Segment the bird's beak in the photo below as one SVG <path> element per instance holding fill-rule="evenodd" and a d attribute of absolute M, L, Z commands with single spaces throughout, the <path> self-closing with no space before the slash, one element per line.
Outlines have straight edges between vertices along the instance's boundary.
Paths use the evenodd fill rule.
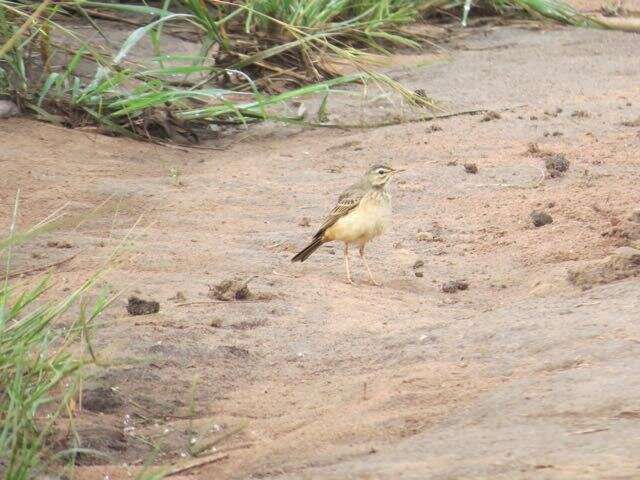
<path fill-rule="evenodd" d="M 394 174 L 401 173 L 406 171 L 406 169 L 394 169 L 392 173 Z"/>

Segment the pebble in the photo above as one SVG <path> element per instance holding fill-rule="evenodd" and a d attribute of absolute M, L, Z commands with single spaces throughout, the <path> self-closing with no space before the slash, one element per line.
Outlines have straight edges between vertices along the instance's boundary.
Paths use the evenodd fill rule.
<path fill-rule="evenodd" d="M 478 168 L 476 164 L 474 163 L 468 163 L 464 165 L 464 167 L 465 171 L 470 174 L 475 174 L 478 172 Z"/>
<path fill-rule="evenodd" d="M 9 100 L 4 100 L 0 99 L 0 119 L 10 118 L 16 116 L 20 114 L 20 111 L 17 105 L 13 101 Z"/>
<path fill-rule="evenodd" d="M 441 288 L 444 293 L 454 293 L 461 290 L 467 290 L 469 286 L 468 282 L 464 280 L 454 280 L 452 281 L 448 281 L 443 284 Z"/>
<path fill-rule="evenodd" d="M 549 224 L 553 223 L 553 218 L 547 213 L 534 210 L 531 212 L 530 216 L 534 226 L 537 228 Z"/>

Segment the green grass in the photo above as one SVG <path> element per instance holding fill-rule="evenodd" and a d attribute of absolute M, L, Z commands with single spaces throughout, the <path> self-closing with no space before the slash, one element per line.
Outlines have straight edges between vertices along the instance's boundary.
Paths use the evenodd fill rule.
<path fill-rule="evenodd" d="M 473 5 L 470 0 L 269 0 L 164 0 L 156 4 L 79 1 L 28 3 L 0 0 L 0 94 L 16 99 L 20 105 L 41 119 L 69 126 L 97 125 L 105 132 L 149 138 L 170 137 L 196 138 L 195 131 L 206 129 L 210 123 L 248 123 L 270 119 L 300 123 L 302 119 L 288 107 L 291 101 L 310 95 L 328 95 L 335 87 L 349 83 L 373 83 L 381 88 L 397 91 L 410 105 L 434 107 L 433 101 L 415 95 L 387 77 L 371 71 L 371 53 L 384 54 L 397 47 L 419 49 L 423 39 L 403 29 L 406 25 L 443 9 L 462 13 L 465 22 Z M 577 25 L 587 22 L 571 8 L 558 0 L 491 0 L 480 4 L 502 14 L 516 11 Z M 95 19 L 105 14 L 127 20 L 132 32 L 121 46 L 87 41 L 68 25 L 71 17 L 91 26 L 106 38 Z M 179 56 L 164 53 L 176 32 L 187 32 L 200 43 L 197 54 Z M 151 39 L 155 56 L 143 65 L 131 57 L 144 37 Z M 354 73 L 345 77 L 337 74 L 335 62 L 351 63 Z M 87 64 L 94 72 L 87 77 Z"/>
<path fill-rule="evenodd" d="M 36 474 L 47 470 L 56 459 L 48 450 L 48 438 L 56 421 L 72 417 L 77 390 L 83 377 L 84 366 L 92 362 L 90 354 L 81 354 L 94 321 L 110 303 L 106 297 L 98 297 L 90 308 L 83 299 L 92 289 L 99 274 L 94 275 L 73 292 L 57 300 L 43 300 L 46 291 L 55 284 L 55 276 L 47 276 L 35 282 L 13 281 L 10 277 L 12 252 L 16 245 L 29 240 L 46 225 L 40 225 L 26 232 L 15 232 L 15 221 L 10 234 L 0 242 L 0 257 L 5 260 L 6 270 L 0 289 L 0 472 L 6 480 L 20 480 L 33 478 Z M 71 316 L 69 310 L 73 305 L 80 305 L 79 313 Z"/>

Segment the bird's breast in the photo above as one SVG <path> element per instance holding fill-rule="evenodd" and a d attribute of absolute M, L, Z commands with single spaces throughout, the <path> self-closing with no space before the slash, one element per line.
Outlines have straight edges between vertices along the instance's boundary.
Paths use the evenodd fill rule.
<path fill-rule="evenodd" d="M 327 232 L 327 236 L 334 240 L 339 240 L 351 243 L 365 243 L 374 238 L 382 234 L 389 226 L 391 219 L 391 204 L 390 199 L 387 193 L 383 191 L 373 191 L 364 196 L 357 207 L 348 214 L 337 221 Z"/>

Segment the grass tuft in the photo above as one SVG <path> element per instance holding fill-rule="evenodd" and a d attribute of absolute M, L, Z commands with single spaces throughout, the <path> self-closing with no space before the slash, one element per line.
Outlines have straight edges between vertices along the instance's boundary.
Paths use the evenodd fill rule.
<path fill-rule="evenodd" d="M 48 441 L 56 422 L 64 416 L 72 418 L 76 404 L 75 400 L 85 365 L 92 362 L 92 358 L 81 354 L 83 342 L 87 342 L 88 333 L 96 319 L 111 302 L 105 297 L 98 297 L 91 308 L 82 299 L 93 287 L 100 274 L 95 275 L 70 294 L 57 300 L 44 300 L 44 294 L 55 284 L 55 277 L 50 275 L 32 284 L 15 284 L 10 280 L 11 252 L 16 245 L 29 239 L 32 235 L 15 232 L 15 213 L 10 235 L 0 243 L 0 258 L 5 258 L 7 268 L 0 290 L 0 472 L 6 480 L 26 480 L 48 470 L 53 457 L 48 450 Z M 75 305 L 80 305 L 79 314 L 70 316 L 69 309 Z"/>
<path fill-rule="evenodd" d="M 211 123 L 247 123 L 266 120 L 300 122 L 300 118 L 286 107 L 291 100 L 315 94 L 325 97 L 338 85 L 369 82 L 398 93 L 409 105 L 434 108 L 434 102 L 423 95 L 418 97 L 384 75 L 371 73 L 372 54 L 387 54 L 394 47 L 419 49 L 427 39 L 405 29 L 406 25 L 444 10 L 462 11 L 464 25 L 473 6 L 471 0 L 275 0 L 163 0 L 152 6 L 144 2 L 46 1 L 34 3 L 0 0 L 0 94 L 17 100 L 21 107 L 42 119 L 73 127 L 98 126 L 103 132 L 149 138 L 161 137 L 181 141 L 196 141 Z M 490 0 L 480 4 L 502 14 L 521 12 L 575 25 L 595 25 L 560 0 Z M 113 44 L 103 30 L 108 19 L 133 29 L 120 47 Z M 174 38 L 191 40 L 199 51 L 187 54 L 166 53 Z M 136 54 L 144 38 L 151 42 L 154 57 L 140 60 Z M 99 43 L 77 33 L 79 23 L 91 27 L 104 41 Z M 351 75 L 340 74 L 340 65 L 350 65 Z"/>

